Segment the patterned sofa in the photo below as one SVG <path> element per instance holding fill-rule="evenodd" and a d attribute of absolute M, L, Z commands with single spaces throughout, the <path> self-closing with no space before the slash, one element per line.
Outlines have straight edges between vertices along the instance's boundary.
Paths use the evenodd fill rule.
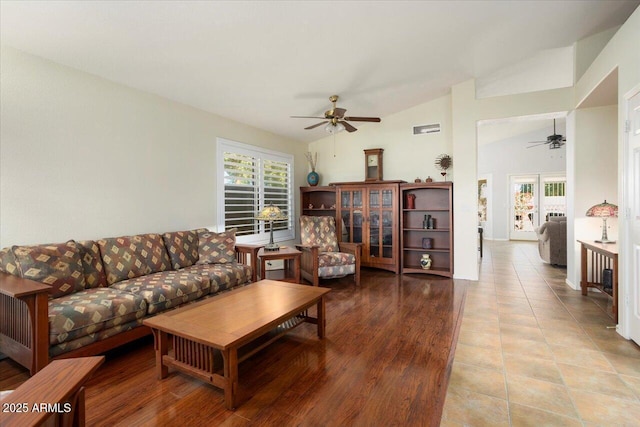
<path fill-rule="evenodd" d="M 254 264 L 259 246 L 236 245 L 234 229 L 220 234 L 200 229 L 196 230 L 108 238 L 96 241 L 69 241 L 64 243 L 29 246 L 15 246 L 0 250 L 0 352 L 26 367 L 34 374 L 48 364 L 50 359 L 95 355 L 150 333 L 149 328 L 142 325 L 143 319 L 161 312 L 256 280 L 255 270 L 248 265 L 249 257 Z"/>

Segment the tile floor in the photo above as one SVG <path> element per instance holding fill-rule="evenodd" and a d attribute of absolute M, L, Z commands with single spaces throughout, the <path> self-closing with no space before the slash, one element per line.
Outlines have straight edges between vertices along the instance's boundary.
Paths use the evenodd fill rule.
<path fill-rule="evenodd" d="M 548 266 L 539 259 L 536 242 L 490 242 L 485 245 L 478 284 L 470 285 L 441 424 L 445 426 L 640 426 L 640 347 L 622 338 L 612 329 L 613 321 L 605 312 L 610 302 L 608 298 L 594 292 L 585 297 L 565 284 L 566 269 Z"/>

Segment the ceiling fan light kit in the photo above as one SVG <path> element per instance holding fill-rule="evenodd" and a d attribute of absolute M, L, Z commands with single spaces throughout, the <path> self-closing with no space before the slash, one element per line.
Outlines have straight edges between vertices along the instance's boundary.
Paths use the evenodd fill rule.
<path fill-rule="evenodd" d="M 526 148 L 531 148 L 543 145 L 549 144 L 549 149 L 558 149 L 565 145 L 566 138 L 562 135 L 556 134 L 556 121 L 554 118 L 553 123 L 553 135 L 549 135 L 546 141 L 532 141 L 528 143 L 533 144 L 537 144 Z"/>
<path fill-rule="evenodd" d="M 326 124 L 325 131 L 330 134 L 335 134 L 344 130 L 351 133 L 357 131 L 357 128 L 350 124 L 349 121 L 376 122 L 381 122 L 381 119 L 376 117 L 345 117 L 346 109 L 337 107 L 336 104 L 339 97 L 338 95 L 334 95 L 329 98 L 333 105 L 331 109 L 324 112 L 324 117 L 308 116 L 290 116 L 293 118 L 311 118 L 322 119 L 325 121 L 303 128 L 307 131 Z"/>

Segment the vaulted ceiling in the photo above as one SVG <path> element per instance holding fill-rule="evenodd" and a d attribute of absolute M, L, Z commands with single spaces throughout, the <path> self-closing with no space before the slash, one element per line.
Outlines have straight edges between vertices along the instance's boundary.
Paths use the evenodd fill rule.
<path fill-rule="evenodd" d="M 0 1 L 1 43 L 134 88 L 137 88 L 300 141 L 313 141 L 323 136 L 321 127 L 307 132 L 302 129 L 316 121 L 289 118 L 293 115 L 319 115 L 330 107 L 329 95 L 340 94 L 339 106 L 349 109 L 347 115 L 384 117 L 449 93 L 451 86 L 473 77 L 480 78 L 545 50 L 568 46 L 580 39 L 623 23 L 640 1 L 569 1 L 248 1 Z"/>

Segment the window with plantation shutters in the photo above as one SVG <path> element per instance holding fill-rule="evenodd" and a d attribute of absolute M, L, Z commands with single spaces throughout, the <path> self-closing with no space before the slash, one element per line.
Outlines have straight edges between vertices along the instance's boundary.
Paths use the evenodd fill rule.
<path fill-rule="evenodd" d="M 266 242 L 270 231 L 268 223 L 256 220 L 255 217 L 262 208 L 271 204 L 277 206 L 290 219 L 274 223 L 274 237 L 276 241 L 290 240 L 294 238 L 293 221 L 293 198 L 292 191 L 293 169 L 293 155 L 276 152 L 266 149 L 219 138 L 217 142 L 218 188 L 218 231 L 237 228 L 237 238 L 238 242 L 253 243 Z"/>

